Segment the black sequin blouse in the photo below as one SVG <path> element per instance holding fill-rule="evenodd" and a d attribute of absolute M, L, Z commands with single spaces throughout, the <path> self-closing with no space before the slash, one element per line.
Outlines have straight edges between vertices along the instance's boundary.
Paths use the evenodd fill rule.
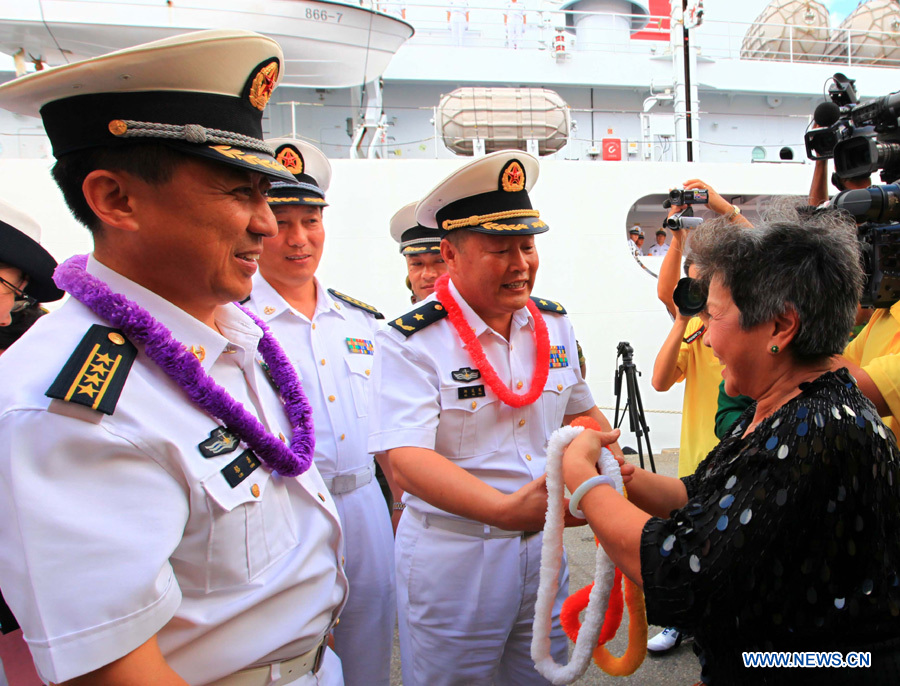
<path fill-rule="evenodd" d="M 666 519 L 651 518 L 643 528 L 640 557 L 648 620 L 653 624 L 678 627 L 693 633 L 705 684 L 900 684 L 900 459 L 894 438 L 844 369 L 800 386 L 801 393 L 761 423 L 744 439 L 743 433 L 752 420 L 755 404 L 745 411 L 731 432 L 684 482 L 689 503 Z M 742 651 L 871 651 L 873 666 L 867 669 L 744 668 Z"/>

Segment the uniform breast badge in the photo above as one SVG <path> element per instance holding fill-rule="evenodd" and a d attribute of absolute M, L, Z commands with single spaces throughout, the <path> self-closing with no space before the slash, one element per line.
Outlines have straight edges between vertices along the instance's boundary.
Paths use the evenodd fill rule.
<path fill-rule="evenodd" d="M 374 347 L 373 342 L 365 339 L 353 338 L 349 337 L 345 339 L 349 352 L 354 354 L 373 355 L 374 353 Z"/>
<path fill-rule="evenodd" d="M 108 415 L 113 414 L 133 362 L 137 354 L 136 348 L 119 330 L 99 325 L 92 325 L 51 386 L 46 392 L 47 397 L 80 404 Z"/>
<path fill-rule="evenodd" d="M 553 369 L 568 367 L 567 353 L 566 352 L 565 346 L 550 346 L 550 368 Z"/>
<path fill-rule="evenodd" d="M 210 432 L 208 438 L 201 442 L 197 447 L 204 458 L 210 458 L 230 453 L 238 448 L 240 441 L 239 437 L 224 427 L 217 427 Z"/>
<path fill-rule="evenodd" d="M 480 370 L 469 367 L 464 367 L 462 368 L 451 372 L 451 376 L 455 381 L 466 382 L 470 382 L 481 378 Z"/>

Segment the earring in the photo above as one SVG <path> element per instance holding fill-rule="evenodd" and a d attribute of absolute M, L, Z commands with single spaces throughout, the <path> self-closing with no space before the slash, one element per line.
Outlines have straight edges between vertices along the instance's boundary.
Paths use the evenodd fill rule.
<path fill-rule="evenodd" d="M 777 345 L 772 345 L 769 351 L 773 354 L 778 354 L 780 350 L 779 346 Z"/>

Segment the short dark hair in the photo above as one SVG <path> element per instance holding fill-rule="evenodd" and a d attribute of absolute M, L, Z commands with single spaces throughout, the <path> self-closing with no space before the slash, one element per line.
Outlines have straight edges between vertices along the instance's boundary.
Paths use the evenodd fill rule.
<path fill-rule="evenodd" d="M 793 308 L 799 317 L 799 332 L 788 347 L 795 360 L 806 362 L 816 361 L 843 351 L 854 321 L 864 279 L 855 224 L 845 213 L 824 211 L 805 216 L 796 210 L 783 210 L 766 213 L 755 228 L 737 226 L 722 218 L 703 224 L 692 237 L 692 253 L 702 281 L 707 284 L 714 277 L 720 278 L 740 312 L 740 325 L 745 331 Z"/>
<path fill-rule="evenodd" d="M 177 167 L 190 157 L 186 154 L 157 141 L 128 142 L 113 148 L 92 148 L 64 155 L 57 161 L 52 170 L 53 176 L 72 214 L 96 236 L 100 229 L 100 222 L 85 199 L 82 188 L 86 177 L 93 171 L 103 169 L 111 171 L 129 173 L 148 183 L 156 185 L 168 182 L 172 177 Z"/>
<path fill-rule="evenodd" d="M 456 229 L 448 232 L 442 236 L 442 240 L 447 240 L 458 251 L 462 251 L 462 246 L 466 240 L 471 235 L 471 231 L 467 229 Z"/>

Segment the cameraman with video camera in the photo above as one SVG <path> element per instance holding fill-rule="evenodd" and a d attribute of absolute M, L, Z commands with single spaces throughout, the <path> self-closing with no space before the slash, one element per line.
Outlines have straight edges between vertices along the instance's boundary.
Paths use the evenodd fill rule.
<path fill-rule="evenodd" d="M 875 308 L 875 312 L 860 333 L 847 345 L 842 356 L 837 356 L 833 362 L 834 369 L 845 365 L 855 378 L 861 390 L 875 405 L 885 424 L 896 436 L 900 435 L 900 354 L 900 276 L 897 270 L 898 252 L 897 235 L 900 231 L 900 185 L 894 184 L 844 192 L 835 197 L 833 206 L 851 213 L 859 224 L 859 238 L 863 255 L 866 280 L 862 301 L 862 305 Z M 886 180 L 900 178 L 900 168 L 893 169 L 886 168 L 881 177 Z"/>
<path fill-rule="evenodd" d="M 818 126 L 804 135 L 808 158 L 816 160 L 817 173 L 827 168 L 827 159 L 833 158 L 837 176 L 848 186 L 831 201 L 832 208 L 849 212 L 857 221 L 866 279 L 861 305 L 876 310 L 865 327 L 833 362 L 833 368 L 848 367 L 863 392 L 873 403 L 887 426 L 897 435 L 900 428 L 900 318 L 900 243 L 896 240 L 900 229 L 900 187 L 896 183 L 900 176 L 900 91 L 860 103 L 854 87 L 855 81 L 837 72 L 828 88 L 831 102 L 820 103 L 813 117 Z M 868 176 L 880 170 L 880 179 L 888 185 L 859 188 Z"/>

